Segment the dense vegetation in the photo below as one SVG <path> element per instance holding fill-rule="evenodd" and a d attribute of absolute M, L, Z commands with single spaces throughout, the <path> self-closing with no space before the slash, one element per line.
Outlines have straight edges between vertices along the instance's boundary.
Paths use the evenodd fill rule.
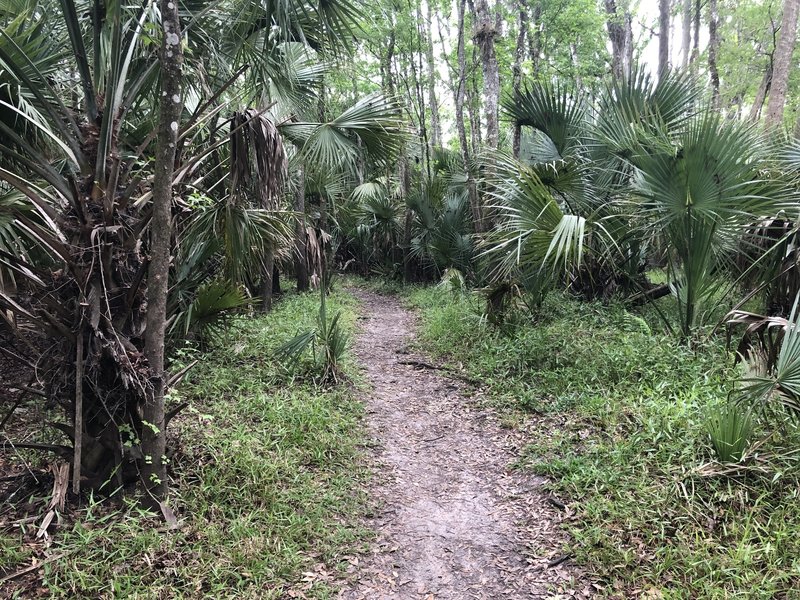
<path fill-rule="evenodd" d="M 572 539 L 568 551 L 604 577 L 610 594 L 659 593 L 671 598 L 790 597 L 798 582 L 798 534 L 800 519 L 796 508 L 798 481 L 796 450 L 800 436 L 794 427 L 777 430 L 761 422 L 756 429 L 760 447 L 742 464 L 719 464 L 710 440 L 712 418 L 733 388 L 737 375 L 722 339 L 707 340 L 692 350 L 664 333 L 652 311 L 632 314 L 619 304 L 582 303 L 555 293 L 548 295 L 537 320 L 521 319 L 500 331 L 481 322 L 482 305 L 470 296 L 452 296 L 437 288 L 413 291 L 408 299 L 422 310 L 424 325 L 420 344 L 434 355 L 464 366 L 469 377 L 486 383 L 488 402 L 500 408 L 509 427 L 522 428 L 530 442 L 515 466 L 548 476 L 550 490 L 570 507 L 568 526 Z"/>
<path fill-rule="evenodd" d="M 180 528 L 173 531 L 157 528 L 134 502 L 120 504 L 101 496 L 91 496 L 83 508 L 65 510 L 51 556 L 59 558 L 42 569 L 42 595 L 53 597 L 158 597 L 181 598 L 212 597 L 281 598 L 293 589 L 311 598 L 331 597 L 329 584 L 343 555 L 364 537 L 356 518 L 370 507 L 361 489 L 366 477 L 360 449 L 364 442 L 360 420 L 362 408 L 349 387 L 321 388 L 313 382 L 318 369 L 308 355 L 292 367 L 264 358 L 274 355 L 280 343 L 316 321 L 318 300 L 312 295 L 286 297 L 270 315 L 254 319 L 235 319 L 181 386 L 172 392 L 175 401 L 189 401 L 192 407 L 176 418 L 172 428 L 175 443 L 170 454 L 174 482 L 173 505 L 180 518 Z M 1 533 L 0 572 L 12 573 L 28 564 L 36 549 L 19 527 Z M 354 300 L 344 293 L 329 297 L 331 308 L 342 312 L 342 326 L 351 332 L 355 321 Z M 196 347 L 188 346 L 175 350 L 176 369 L 200 356 Z M 4 583 L 10 590 L 38 597 L 38 587 L 24 581 Z M 342 365 L 348 378 L 359 379 L 352 362 Z M 25 498 L 10 497 L 12 501 L 36 500 L 38 491 Z M 315 575 L 301 582 L 297 576 L 304 571 Z"/>
<path fill-rule="evenodd" d="M 0 568 L 15 579 L 59 523 L 58 555 L 34 565 L 51 595 L 211 594 L 227 588 L 285 594 L 314 559 L 331 568 L 358 536 L 359 408 L 350 391 L 357 374 L 346 356 L 355 310 L 352 300 L 330 290 L 335 271 L 440 287 L 412 293 L 426 317 L 425 349 L 458 362 L 483 381 L 497 405 L 537 435 L 518 467 L 546 474 L 572 507 L 573 554 L 616 593 L 657 590 L 687 597 L 724 597 L 756 588 L 771 598 L 797 585 L 796 429 L 800 406 L 798 202 L 800 187 L 800 80 L 794 67 L 799 0 L 658 0 L 658 14 L 627 0 L 384 0 L 152 1 L 0 0 L 0 374 L 3 500 L 9 505 Z M 288 281 L 298 290 L 264 318 Z M 166 539 L 154 528 L 159 519 L 181 531 Z"/>

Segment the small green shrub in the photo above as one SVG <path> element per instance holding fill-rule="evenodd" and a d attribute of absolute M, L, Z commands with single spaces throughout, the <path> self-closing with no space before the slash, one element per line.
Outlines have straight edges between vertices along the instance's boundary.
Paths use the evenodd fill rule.
<path fill-rule="evenodd" d="M 733 402 L 712 408 L 709 412 L 706 426 L 712 446 L 718 460 L 724 463 L 735 463 L 741 461 L 745 451 L 749 445 L 753 431 L 753 423 L 751 410 Z"/>
<path fill-rule="evenodd" d="M 310 348 L 314 358 L 314 363 L 321 372 L 322 379 L 338 381 L 341 363 L 345 354 L 349 337 L 340 324 L 341 313 L 337 312 L 329 322 L 327 315 L 326 294 L 323 289 L 317 320 L 317 327 L 300 333 L 280 346 L 276 352 L 278 357 L 296 365 L 304 353 Z"/>

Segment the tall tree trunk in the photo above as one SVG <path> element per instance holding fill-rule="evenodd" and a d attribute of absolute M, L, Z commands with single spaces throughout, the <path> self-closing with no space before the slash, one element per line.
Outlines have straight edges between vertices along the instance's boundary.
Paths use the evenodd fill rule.
<path fill-rule="evenodd" d="M 749 119 L 752 121 L 757 121 L 760 117 L 763 106 L 767 96 L 770 92 L 772 82 L 773 70 L 773 62 L 771 57 L 768 65 L 758 89 L 749 113 Z"/>
<path fill-rule="evenodd" d="M 484 116 L 486 128 L 486 144 L 493 149 L 497 149 L 499 142 L 499 96 L 500 92 L 499 73 L 495 47 L 495 39 L 499 35 L 500 21 L 500 12 L 493 14 L 487 0 L 476 0 L 471 5 L 473 10 L 474 32 L 474 40 L 480 50 L 483 81 Z"/>
<path fill-rule="evenodd" d="M 304 167 L 301 165 L 298 169 L 298 183 L 294 201 L 294 210 L 298 215 L 298 219 L 295 226 L 295 248 L 294 263 L 297 292 L 306 292 L 309 288 L 309 277 L 308 268 L 306 218 L 305 211 L 305 180 Z"/>
<path fill-rule="evenodd" d="M 766 127 L 772 127 L 778 126 L 782 123 L 790 73 L 792 66 L 792 57 L 796 43 L 798 12 L 800 8 L 800 0 L 785 0 L 781 24 L 781 28 L 776 49 L 772 81 L 766 113 Z"/>
<path fill-rule="evenodd" d="M 471 175 L 470 162 L 470 148 L 467 139 L 464 117 L 464 106 L 466 99 L 467 75 L 465 49 L 465 10 L 466 0 L 457 0 L 458 20 L 457 56 L 458 64 L 458 85 L 456 91 L 455 105 L 456 113 L 456 122 L 464 165 L 467 175 L 467 186 L 472 218 L 474 226 L 477 230 L 482 222 L 482 213 L 476 185 Z"/>
<path fill-rule="evenodd" d="M 691 48 L 692 30 L 692 0 L 683 0 L 682 9 L 682 34 L 681 57 L 681 66 L 684 68 L 688 66 Z"/>
<path fill-rule="evenodd" d="M 423 154 L 426 173 L 430 179 L 431 173 L 431 149 L 430 145 L 427 124 L 427 115 L 424 88 L 423 47 L 423 40 L 428 38 L 424 31 L 424 23 L 422 17 L 421 8 L 418 2 L 417 7 L 417 44 L 416 53 L 418 62 L 415 63 L 412 53 L 411 62 L 411 70 L 413 77 L 414 87 L 417 99 L 418 113 L 418 118 L 421 137 L 423 144 Z"/>
<path fill-rule="evenodd" d="M 701 17 L 701 0 L 695 0 L 694 21 L 694 33 L 693 46 L 691 56 L 692 71 L 697 75 L 699 64 L 699 49 L 700 39 Z"/>
<path fill-rule="evenodd" d="M 392 98 L 395 94 L 395 88 L 392 68 L 392 64 L 396 42 L 396 36 L 394 28 L 392 28 L 389 35 L 386 52 L 381 63 L 382 84 L 388 95 Z"/>
<path fill-rule="evenodd" d="M 432 27 L 433 27 L 432 12 L 432 1 L 426 2 L 427 12 L 426 32 L 427 50 L 426 54 L 428 83 L 428 103 L 430 107 L 431 115 L 431 143 L 433 147 L 440 147 L 442 143 L 441 138 L 442 138 L 438 103 L 436 95 L 436 77 L 434 53 Z"/>
<path fill-rule="evenodd" d="M 413 214 L 410 208 L 406 204 L 406 210 L 404 226 L 403 245 L 404 254 L 403 258 L 404 268 L 404 281 L 411 282 L 413 278 L 413 265 L 411 255 L 412 227 L 413 223 Z M 411 182 L 410 173 L 410 166 L 407 157 L 404 152 L 398 163 L 399 171 L 401 197 L 406 200 L 410 193 Z"/>
<path fill-rule="evenodd" d="M 720 80 L 717 62 L 717 55 L 719 47 L 719 37 L 718 32 L 719 18 L 717 0 L 709 0 L 709 34 L 708 57 L 708 63 L 712 92 L 712 105 L 714 109 L 718 111 L 721 107 L 720 92 Z"/>
<path fill-rule="evenodd" d="M 522 70 L 522 63 L 525 51 L 525 44 L 528 25 L 528 21 L 527 4 L 526 0 L 517 0 L 518 12 L 518 28 L 514 63 L 512 68 L 513 78 L 513 93 L 515 97 L 521 92 Z M 513 129 L 513 139 L 512 144 L 513 156 L 519 159 L 521 140 L 521 126 L 515 122 Z"/>
<path fill-rule="evenodd" d="M 542 9 L 541 2 L 537 2 L 533 8 L 531 17 L 533 28 L 532 35 L 529 35 L 529 55 L 532 62 L 532 72 L 534 77 L 539 74 L 541 65 L 541 38 L 542 32 L 541 15 Z"/>
<path fill-rule="evenodd" d="M 670 16 L 671 0 L 659 0 L 659 35 L 658 58 L 658 75 L 660 80 L 668 74 L 669 68 L 669 50 L 670 28 Z"/>
<path fill-rule="evenodd" d="M 607 28 L 612 47 L 612 72 L 615 78 L 627 77 L 630 73 L 633 48 L 632 17 L 626 3 L 621 11 L 616 0 L 604 0 L 607 17 Z"/>
<path fill-rule="evenodd" d="M 482 129 L 481 125 L 480 106 L 480 93 L 478 87 L 478 78 L 477 76 L 479 67 L 477 53 L 477 47 L 473 44 L 470 71 L 471 75 L 470 80 L 470 85 L 467 89 L 467 104 L 470 126 L 470 134 L 472 146 L 472 154 L 476 156 L 480 153 L 481 149 L 482 137 L 481 133 Z"/>
<path fill-rule="evenodd" d="M 262 269 L 260 290 L 261 304 L 261 312 L 268 312 L 272 309 L 273 291 L 273 278 L 275 263 L 275 259 L 274 252 L 270 250 L 265 253 L 264 262 Z"/>
<path fill-rule="evenodd" d="M 164 399 L 167 379 L 164 367 L 165 340 L 172 226 L 171 210 L 173 177 L 179 126 L 182 110 L 181 84 L 183 59 L 182 36 L 177 4 L 169 0 L 160 0 L 163 40 L 160 55 L 161 77 L 161 93 L 155 161 L 156 166 L 152 190 L 153 200 L 150 228 L 150 261 L 148 269 L 146 330 L 144 352 L 150 372 L 150 385 L 142 415 L 144 422 L 141 445 L 144 458 L 141 469 L 145 504 L 155 506 L 166 497 L 168 491 L 167 470 L 165 457 L 166 443 Z"/>

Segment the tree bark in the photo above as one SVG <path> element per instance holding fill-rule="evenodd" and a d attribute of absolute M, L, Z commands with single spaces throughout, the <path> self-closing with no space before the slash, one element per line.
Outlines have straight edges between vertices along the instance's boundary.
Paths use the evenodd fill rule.
<path fill-rule="evenodd" d="M 307 237 L 305 211 L 305 178 L 303 165 L 298 168 L 298 184 L 294 200 L 294 210 L 298 215 L 298 219 L 295 226 L 295 249 L 294 262 L 297 291 L 302 293 L 308 291 L 309 287 L 309 277 L 307 261 Z"/>
<path fill-rule="evenodd" d="M 480 51 L 483 80 L 483 94 L 484 116 L 486 128 L 486 144 L 493 149 L 497 149 L 499 142 L 499 96 L 500 92 L 499 73 L 495 47 L 495 39 L 499 36 L 500 20 L 499 12 L 493 14 L 486 0 L 475 0 L 474 4 L 470 3 L 473 10 L 474 30 L 474 40 Z"/>
<path fill-rule="evenodd" d="M 465 170 L 467 174 L 467 185 L 473 224 L 477 231 L 482 224 L 482 213 L 477 190 L 471 175 L 470 164 L 470 148 L 467 139 L 464 117 L 464 107 L 466 95 L 467 78 L 465 48 L 465 8 L 466 0 L 458 0 L 457 6 L 458 14 L 458 30 L 457 49 L 458 71 L 458 85 L 456 91 L 455 105 L 456 113 L 456 122 Z"/>
<path fill-rule="evenodd" d="M 262 266 L 262 270 L 260 290 L 261 302 L 261 311 L 265 313 L 270 311 L 272 307 L 273 293 L 273 278 L 275 263 L 274 251 L 266 251 L 264 259 L 264 263 Z"/>
<path fill-rule="evenodd" d="M 429 106 L 431 111 L 431 145 L 434 147 L 440 147 L 442 142 L 442 138 L 439 111 L 435 87 L 436 79 L 435 65 L 432 28 L 433 26 L 431 0 L 426 3 L 427 9 L 426 37 L 427 45 L 426 59 L 427 65 Z"/>
<path fill-rule="evenodd" d="M 531 18 L 533 27 L 533 31 L 529 38 L 529 55 L 532 62 L 532 72 L 534 76 L 539 74 L 541 62 L 541 40 L 542 32 L 541 15 L 542 9 L 541 2 L 537 2 L 533 8 Z"/>
<path fill-rule="evenodd" d="M 701 20 L 701 0 L 695 0 L 694 21 L 694 32 L 693 47 L 691 57 L 692 70 L 696 74 L 698 71 L 699 47 Z"/>
<path fill-rule="evenodd" d="M 709 72 L 712 90 L 712 107 L 717 111 L 721 109 L 720 90 L 720 80 L 717 62 L 717 55 L 719 47 L 719 37 L 718 32 L 719 18 L 717 0 L 709 0 L 709 31 L 708 62 Z"/>
<path fill-rule="evenodd" d="M 669 49 L 670 27 L 670 0 L 659 0 L 659 36 L 658 59 L 658 73 L 659 79 L 665 78 L 669 71 Z"/>
<path fill-rule="evenodd" d="M 470 83 L 466 90 L 466 102 L 470 127 L 471 152 L 475 157 L 480 153 L 482 141 L 480 107 L 480 92 L 479 94 L 476 74 L 478 69 L 475 48 L 473 48 Z"/>
<path fill-rule="evenodd" d="M 771 58 L 760 84 L 750 110 L 749 117 L 750 121 L 757 121 L 760 117 L 763 106 L 767 96 L 770 92 L 773 73 L 773 63 Z"/>
<path fill-rule="evenodd" d="M 681 66 L 684 68 L 688 66 L 691 48 L 692 30 L 692 0 L 683 0 L 682 11 L 682 34 L 681 57 Z"/>
<path fill-rule="evenodd" d="M 413 278 L 413 266 L 411 258 L 411 248 L 413 217 L 411 209 L 406 205 L 406 210 L 404 226 L 403 246 L 404 254 L 403 258 L 404 266 L 404 281 L 411 282 Z M 405 200 L 410 193 L 411 182 L 410 175 L 410 166 L 405 152 L 399 161 L 399 170 L 401 195 Z"/>
<path fill-rule="evenodd" d="M 512 68 L 513 80 L 513 93 L 515 97 L 521 92 L 522 70 L 522 65 L 525 49 L 525 43 L 528 25 L 528 21 L 527 4 L 526 0 L 517 0 L 518 12 L 518 28 L 514 63 Z M 515 158 L 519 158 L 521 142 L 521 126 L 515 122 L 513 129 L 512 151 Z"/>
<path fill-rule="evenodd" d="M 792 65 L 792 58 L 796 41 L 798 13 L 800 6 L 800 0 L 785 0 L 780 33 L 776 49 L 772 81 L 767 108 L 766 119 L 766 127 L 780 126 L 782 122 L 788 86 L 789 77 Z"/>
<path fill-rule="evenodd" d="M 150 226 L 150 262 L 148 268 L 146 330 L 144 353 L 149 366 L 150 383 L 142 414 L 144 424 L 141 445 L 144 458 L 141 470 L 145 504 L 155 506 L 166 497 L 168 490 L 167 472 L 165 456 L 166 444 L 164 398 L 167 378 L 164 367 L 165 334 L 172 226 L 171 214 L 173 177 L 179 126 L 182 110 L 181 86 L 183 58 L 182 37 L 177 3 L 167 0 L 160 0 L 163 39 L 160 53 L 161 73 L 161 97 L 155 158 L 155 171 L 152 191 L 153 197 L 152 216 Z"/>
<path fill-rule="evenodd" d="M 607 28 L 612 47 L 612 72 L 615 78 L 627 77 L 630 73 L 633 50 L 632 16 L 627 7 L 620 11 L 616 0 L 604 0 L 607 17 Z"/>

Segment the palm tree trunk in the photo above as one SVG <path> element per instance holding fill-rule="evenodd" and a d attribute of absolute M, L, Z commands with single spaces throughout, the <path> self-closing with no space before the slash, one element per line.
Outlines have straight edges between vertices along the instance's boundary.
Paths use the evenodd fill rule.
<path fill-rule="evenodd" d="M 177 4 L 169 0 L 160 0 L 160 7 L 162 19 L 163 39 L 160 57 L 161 71 L 161 98 L 155 162 L 156 168 L 153 185 L 153 204 L 150 228 L 150 261 L 148 272 L 146 328 L 144 353 L 148 363 L 151 383 L 143 409 L 142 451 L 145 457 L 141 469 L 145 503 L 153 507 L 166 497 L 168 488 L 165 454 L 166 443 L 164 399 L 167 378 L 164 369 L 164 354 L 171 239 L 172 184 L 180 118 L 182 112 L 181 87 L 183 56 L 181 30 Z"/>
<path fill-rule="evenodd" d="M 800 10 L 800 0 L 785 0 L 780 33 L 775 53 L 775 60 L 771 87 L 765 120 L 767 128 L 778 126 L 782 123 L 790 72 L 792 68 L 792 57 L 796 43 L 798 14 Z"/>

